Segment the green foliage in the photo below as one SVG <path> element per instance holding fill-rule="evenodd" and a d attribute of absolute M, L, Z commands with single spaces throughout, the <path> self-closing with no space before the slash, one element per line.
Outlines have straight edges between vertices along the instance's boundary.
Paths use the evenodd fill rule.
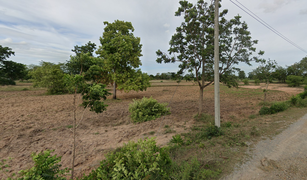
<path fill-rule="evenodd" d="M 307 107 L 307 97 L 306 99 L 307 95 L 307 91 L 303 91 L 305 92 L 299 94 L 295 96 L 292 96 L 290 100 L 291 104 L 295 106 L 302 107 Z"/>
<path fill-rule="evenodd" d="M 226 123 L 222 123 L 221 126 L 223 127 L 227 127 L 228 128 L 232 126 L 232 122 L 224 122 Z"/>
<path fill-rule="evenodd" d="M 275 102 L 277 103 L 273 103 L 270 108 L 264 106 L 260 109 L 259 113 L 260 115 L 273 114 L 284 111 L 289 108 L 289 104 L 286 102 Z"/>
<path fill-rule="evenodd" d="M 161 148 L 157 147 L 154 138 L 149 139 L 140 140 L 136 143 L 131 141 L 124 145 L 119 151 L 107 154 L 105 160 L 101 161 L 100 166 L 88 176 L 84 177 L 83 176 L 83 180 L 104 179 L 143 179 L 167 179 L 170 175 L 170 171 L 172 162 L 169 156 L 168 148 Z"/>
<path fill-rule="evenodd" d="M 11 48 L 7 47 L 2 47 L 4 46 L 0 45 L 0 63 L 1 63 L 11 56 L 11 55 L 15 55 L 15 51 L 14 53 Z"/>
<path fill-rule="evenodd" d="M 260 80 L 259 79 L 255 79 L 254 83 L 256 84 L 254 85 L 259 85 L 260 84 Z"/>
<path fill-rule="evenodd" d="M 246 78 L 246 75 L 244 71 L 242 70 L 240 72 L 239 70 L 239 75 L 238 76 L 240 80 L 241 78 L 241 80 Z"/>
<path fill-rule="evenodd" d="M 249 85 L 249 80 L 248 79 L 244 79 L 243 81 L 244 85 Z"/>
<path fill-rule="evenodd" d="M 16 85 L 15 81 L 11 80 L 11 79 L 3 77 L 0 77 L 0 85 L 4 86 L 5 85 Z"/>
<path fill-rule="evenodd" d="M 271 111 L 269 107 L 264 106 L 260 109 L 259 113 L 260 115 L 264 115 L 271 114 Z"/>
<path fill-rule="evenodd" d="M 32 158 L 35 164 L 34 167 L 31 168 L 27 170 L 23 170 L 18 173 L 21 175 L 21 178 L 18 178 L 18 180 L 64 180 L 67 179 L 62 176 L 64 176 L 70 171 L 66 168 L 64 169 L 60 169 L 62 165 L 58 164 L 61 160 L 61 157 L 57 157 L 57 155 L 51 156 L 50 153 L 55 151 L 53 150 L 47 150 L 43 152 L 38 154 L 32 153 Z"/>
<path fill-rule="evenodd" d="M 118 89 L 122 89 L 126 92 L 133 90 L 146 90 L 149 84 L 149 76 L 140 72 L 142 71 L 134 69 L 142 65 L 139 58 L 142 56 L 141 51 L 142 46 L 140 43 L 140 37 L 134 37 L 133 33 L 134 29 L 131 22 L 126 22 L 117 20 L 113 23 L 105 22 L 103 23 L 107 26 L 104 29 L 103 35 L 100 39 L 101 45 L 96 52 L 103 61 L 104 66 L 105 70 L 109 73 L 112 80 L 115 84 L 114 88 L 118 87 Z M 116 90 L 115 88 L 113 94 L 113 98 L 116 99 Z"/>
<path fill-rule="evenodd" d="M 157 100 L 156 100 L 151 97 L 149 98 L 144 97 L 140 100 L 133 100 L 133 104 L 132 102 L 129 106 L 129 112 L 131 113 L 131 117 L 134 123 L 135 122 L 143 122 L 153 120 L 162 116 L 163 115 L 170 114 L 170 108 L 167 108 L 167 103 L 158 103 Z"/>
<path fill-rule="evenodd" d="M 64 81 L 64 73 L 60 66 L 63 64 L 55 64 L 47 62 L 43 62 L 42 61 L 41 66 L 37 67 L 31 71 L 29 73 L 33 79 L 33 86 L 36 87 L 46 87 L 49 94 L 59 94 L 66 93 L 67 91 Z"/>
<path fill-rule="evenodd" d="M 304 86 L 304 91 L 307 91 L 307 85 Z"/>
<path fill-rule="evenodd" d="M 176 134 L 178 135 L 172 136 L 172 140 L 171 138 L 170 142 L 175 144 L 182 145 L 184 142 L 180 134 Z"/>
<path fill-rule="evenodd" d="M 255 69 L 251 72 L 254 74 L 254 78 L 257 79 L 265 81 L 266 83 L 271 82 L 273 77 L 273 73 L 277 65 L 276 61 L 274 60 L 269 60 L 262 59 L 258 61 L 261 63 L 256 69 Z"/>
<path fill-rule="evenodd" d="M 286 81 L 288 85 L 288 86 L 293 87 L 299 87 L 302 83 L 303 77 L 300 76 L 290 75 L 286 77 L 288 78 L 287 79 Z"/>
<path fill-rule="evenodd" d="M 171 176 L 174 178 L 172 179 L 193 180 L 198 180 L 203 179 L 201 180 L 209 179 L 213 179 L 217 178 L 220 173 L 222 172 L 221 170 L 215 171 L 208 169 L 202 167 L 207 166 L 209 165 L 203 164 L 196 159 L 198 158 L 194 158 L 189 162 L 185 162 L 181 165 L 174 165 L 173 172 Z"/>
<path fill-rule="evenodd" d="M 210 124 L 210 126 L 208 126 L 205 130 L 205 134 L 208 139 L 211 139 L 213 137 L 217 137 L 223 135 L 224 133 L 221 128 Z"/>
<path fill-rule="evenodd" d="M 25 79 L 27 74 L 27 70 L 26 65 L 19 63 L 17 63 L 13 61 L 2 61 L 4 62 L 0 63 L 0 77 L 4 77 L 9 79 L 12 80 Z"/>
<path fill-rule="evenodd" d="M 106 110 L 107 105 L 100 99 L 106 100 L 107 96 L 111 94 L 105 89 L 106 85 L 94 83 L 90 83 L 86 82 L 84 76 L 82 75 L 70 75 L 66 74 L 64 78 L 65 84 L 68 91 L 72 93 L 76 91 L 80 91 L 82 96 L 82 106 L 85 108 L 90 108 L 90 111 L 95 111 L 93 112 L 99 113 L 104 112 L 102 111 Z"/>

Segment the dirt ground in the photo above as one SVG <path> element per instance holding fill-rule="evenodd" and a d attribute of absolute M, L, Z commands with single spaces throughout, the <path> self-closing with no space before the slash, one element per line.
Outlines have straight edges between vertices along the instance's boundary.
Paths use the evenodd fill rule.
<path fill-rule="evenodd" d="M 131 140 L 136 141 L 141 138 L 156 136 L 157 145 L 166 145 L 174 134 L 187 131 L 194 123 L 193 117 L 198 113 L 198 102 L 199 90 L 198 86 L 188 86 L 192 83 L 182 83 L 177 87 L 177 83 L 155 83 L 151 84 L 155 87 L 148 88 L 146 92 L 129 92 L 131 93 L 118 92 L 117 97 L 121 100 L 115 100 L 107 99 L 106 104 L 108 104 L 107 110 L 103 113 L 99 114 L 78 108 L 78 118 L 84 117 L 77 130 L 77 152 L 75 169 L 77 176 L 87 173 L 98 166 L 100 161 L 104 158 L 104 154 L 117 147 L 121 146 Z M 34 166 L 32 165 L 31 152 L 39 152 L 49 149 L 55 149 L 55 154 L 62 157 L 61 164 L 65 167 L 71 167 L 72 134 L 71 129 L 73 113 L 73 95 L 54 95 L 50 96 L 44 95 L 44 90 L 33 90 L 29 91 L 0 91 L 0 159 L 11 157 L 11 173 Z M 222 90 L 220 94 L 221 96 L 221 117 L 222 121 L 230 121 L 236 117 L 244 118 L 252 114 L 257 114 L 260 108 L 258 105 L 262 100 L 263 96 L 261 93 L 257 95 L 249 97 L 242 97 L 238 94 L 228 93 Z M 131 123 L 128 108 L 133 99 L 138 99 L 151 96 L 161 102 L 167 102 L 171 108 L 171 115 L 165 116 L 153 121 L 139 124 L 135 124 Z M 268 101 L 281 101 L 286 100 L 292 95 L 303 91 L 300 89 L 288 89 L 282 85 L 278 86 L 269 85 L 272 89 L 281 91 L 275 91 L 268 96 Z M 204 113 L 214 114 L 214 92 L 213 85 L 205 89 L 204 96 Z M 172 131 L 166 131 L 164 125 L 169 125 Z M 240 92 L 240 88 L 231 90 L 235 93 Z M 244 86 L 244 88 L 252 88 L 252 86 Z M 0 180 L 5 175 L 0 175 Z M 79 98 L 79 105 L 82 100 Z"/>

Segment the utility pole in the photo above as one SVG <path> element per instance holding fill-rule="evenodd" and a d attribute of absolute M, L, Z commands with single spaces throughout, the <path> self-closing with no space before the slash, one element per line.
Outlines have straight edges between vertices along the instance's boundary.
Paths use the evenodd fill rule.
<path fill-rule="evenodd" d="M 215 0 L 215 6 L 214 31 L 214 61 L 215 59 L 214 68 L 214 86 L 215 108 L 215 126 L 220 127 L 220 96 L 219 89 L 220 91 L 219 84 L 219 0 Z"/>

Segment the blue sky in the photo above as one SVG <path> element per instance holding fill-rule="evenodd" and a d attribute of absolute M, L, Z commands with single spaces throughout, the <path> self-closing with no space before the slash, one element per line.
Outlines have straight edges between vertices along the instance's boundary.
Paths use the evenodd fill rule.
<path fill-rule="evenodd" d="M 182 21 L 182 17 L 175 17 L 174 14 L 179 6 L 179 0 L 89 0 L 85 1 L 77 0 L 0 0 L 0 45 L 10 47 L 15 51 L 15 55 L 9 59 L 24 64 L 38 64 L 40 60 L 51 62 L 65 62 L 74 53 L 70 50 L 76 45 L 83 45 L 90 41 L 95 42 L 99 47 L 99 38 L 102 34 L 104 28 L 103 21 L 112 22 L 117 19 L 132 22 L 135 29 L 134 35 L 141 38 L 141 43 L 143 44 L 141 62 L 142 60 L 142 71 L 152 74 L 167 72 L 174 72 L 178 70 L 178 64 L 160 64 L 156 63 L 156 56 L 155 52 L 159 49 L 166 52 L 169 47 L 168 43 L 175 31 Z M 252 11 L 285 36 L 307 51 L 307 40 L 306 36 L 307 22 L 307 0 L 259 0 L 255 1 L 247 0 L 237 0 Z M 228 19 L 238 14 L 242 16 L 242 20 L 246 21 L 253 38 L 259 40 L 256 49 L 265 51 L 264 58 L 274 59 L 282 66 L 290 65 L 301 60 L 307 54 L 293 46 L 270 31 L 237 7 L 228 0 L 222 0 L 222 9 L 229 9 Z M 248 72 L 257 67 L 257 65 L 250 67 L 239 63 L 239 67 Z M 191 0 L 194 4 L 197 0 Z"/>

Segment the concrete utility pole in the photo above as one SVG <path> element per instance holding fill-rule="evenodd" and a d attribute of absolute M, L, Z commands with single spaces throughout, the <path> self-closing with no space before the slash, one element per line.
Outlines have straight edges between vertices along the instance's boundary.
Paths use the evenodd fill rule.
<path fill-rule="evenodd" d="M 215 20 L 214 27 L 215 25 L 214 30 L 215 30 L 214 35 L 214 57 L 215 61 L 214 66 L 214 83 L 215 95 L 214 93 L 215 99 L 215 126 L 220 127 L 220 96 L 219 89 L 220 91 L 219 84 L 219 0 L 215 0 L 215 17 L 214 22 Z"/>

